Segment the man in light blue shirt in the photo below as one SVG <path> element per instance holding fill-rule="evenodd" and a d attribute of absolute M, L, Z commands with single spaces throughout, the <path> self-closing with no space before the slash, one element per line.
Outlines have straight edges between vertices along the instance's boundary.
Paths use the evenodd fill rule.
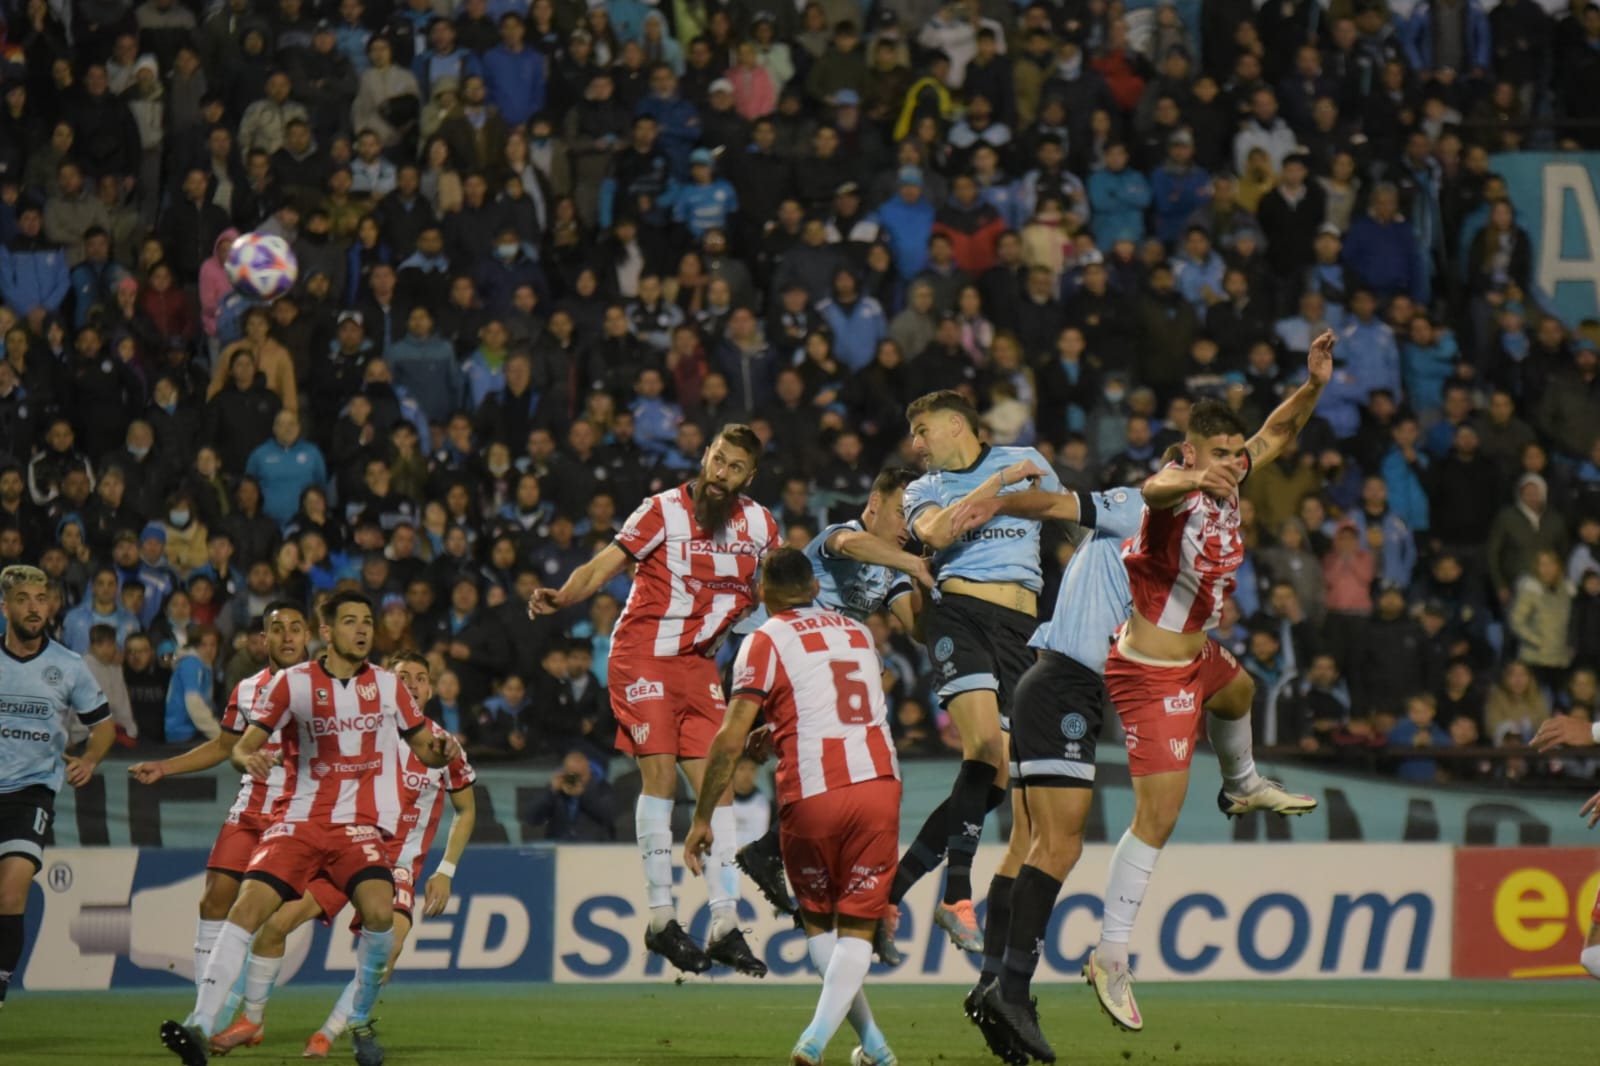
<path fill-rule="evenodd" d="M 88 782 L 114 742 L 115 728 L 104 694 L 79 656 L 46 636 L 45 628 L 52 611 L 50 581 L 43 571 L 31 566 L 9 566 L 0 572 L 0 597 L 6 628 L 0 640 L 0 902 L 0 1006 L 4 1002 L 11 976 L 19 968 L 24 944 L 24 912 L 31 882 L 40 869 L 53 815 L 55 795 L 65 782 L 79 788 Z M 83 752 L 75 757 L 66 756 L 70 715 L 91 730 Z"/>
<path fill-rule="evenodd" d="M 273 438 L 257 447 L 247 459 L 246 473 L 261 485 L 264 513 L 280 523 L 286 523 L 298 511 L 301 494 L 310 485 L 324 485 L 329 481 L 321 452 L 314 444 L 300 440 L 300 425 L 296 414 L 287 410 L 278 412 L 273 424 Z"/>

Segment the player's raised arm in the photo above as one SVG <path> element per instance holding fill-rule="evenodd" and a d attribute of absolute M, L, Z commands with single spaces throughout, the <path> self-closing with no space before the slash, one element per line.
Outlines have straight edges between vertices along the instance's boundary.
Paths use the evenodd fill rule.
<path fill-rule="evenodd" d="M 965 530 L 957 528 L 956 521 L 963 513 L 960 509 L 963 504 L 996 497 L 1007 487 L 1026 481 L 1036 483 L 1049 473 L 1030 460 L 1022 460 L 991 476 L 951 506 L 942 508 L 934 505 L 926 505 L 914 512 L 912 525 L 919 541 L 936 550 L 942 550 L 955 541 Z"/>
<path fill-rule="evenodd" d="M 684 864 L 696 876 L 702 875 L 704 854 L 709 854 L 712 844 L 711 818 L 719 799 L 729 786 L 737 763 L 744 751 L 746 741 L 762 706 L 750 698 L 734 698 L 729 704 L 722 724 L 712 742 L 698 795 L 693 821 L 684 845 Z"/>
<path fill-rule="evenodd" d="M 880 537 L 864 530 L 845 529 L 835 533 L 825 542 L 828 552 L 868 564 L 884 566 L 909 575 L 928 588 L 934 587 L 934 580 L 926 560 L 903 550 Z"/>
<path fill-rule="evenodd" d="M 1326 331 L 1313 342 L 1307 358 L 1308 379 L 1271 414 L 1258 432 L 1247 443 L 1246 448 L 1252 463 L 1265 463 L 1273 461 L 1307 424 L 1324 389 L 1331 379 L 1333 368 L 1333 352 L 1337 338 L 1333 331 Z"/>
<path fill-rule="evenodd" d="M 530 617 L 553 614 L 565 608 L 586 601 L 627 565 L 629 557 L 623 548 L 614 543 L 600 550 L 593 558 L 575 570 L 560 589 L 541 588 L 535 591 L 528 604 Z"/>

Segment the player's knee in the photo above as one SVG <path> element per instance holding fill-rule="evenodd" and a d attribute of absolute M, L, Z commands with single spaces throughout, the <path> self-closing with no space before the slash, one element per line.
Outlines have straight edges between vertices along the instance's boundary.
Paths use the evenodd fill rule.
<path fill-rule="evenodd" d="M 1177 804 L 1158 802 L 1141 802 L 1137 805 L 1132 827 L 1135 837 L 1152 847 L 1164 847 L 1175 829 L 1181 808 L 1181 796 Z"/>
<path fill-rule="evenodd" d="M 963 735 L 963 756 L 965 760 L 982 762 L 997 768 L 997 771 L 1003 771 L 1005 764 L 1003 739 L 997 727 L 992 733 L 987 731 L 982 732 L 974 731 L 972 736 Z"/>
<path fill-rule="evenodd" d="M 10 915 L 24 913 L 27 900 L 27 885 L 32 882 L 25 882 L 20 889 L 14 886 L 0 884 L 0 914 Z"/>
<path fill-rule="evenodd" d="M 1583 967 L 1590 976 L 1600 979 L 1600 945 L 1591 945 L 1584 948 L 1580 956 L 1580 960 Z"/>
<path fill-rule="evenodd" d="M 1064 881 L 1081 856 L 1083 844 L 1082 835 L 1049 834 L 1035 839 L 1026 859 L 1027 864 L 1047 873 L 1058 880 Z"/>
<path fill-rule="evenodd" d="M 1217 693 L 1205 706 L 1207 712 L 1222 718 L 1233 719 L 1242 717 L 1249 713 L 1253 707 L 1255 692 L 1255 680 L 1249 672 L 1241 670 L 1230 683 Z"/>

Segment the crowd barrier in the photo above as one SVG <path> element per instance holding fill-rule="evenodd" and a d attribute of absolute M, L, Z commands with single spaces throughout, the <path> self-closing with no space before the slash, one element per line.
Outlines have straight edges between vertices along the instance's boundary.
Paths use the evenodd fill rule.
<path fill-rule="evenodd" d="M 1600 879 L 1600 851 L 1568 848 L 1470 848 L 1436 844 L 1233 844 L 1171 846 L 1162 856 L 1132 947 L 1138 972 L 1144 980 L 1275 980 L 1321 978 L 1534 978 L 1578 975 L 1576 963 Z M 443 916 L 420 920 L 395 980 L 550 981 L 565 983 L 651 981 L 676 976 L 641 946 L 645 902 L 637 852 L 632 846 L 565 846 L 470 848 L 455 878 L 456 893 Z M 28 908 L 29 948 L 19 972 L 23 986 L 37 991 L 180 986 L 192 980 L 191 942 L 206 853 L 202 849 L 54 848 L 35 882 Z M 1073 981 L 1098 931 L 1110 847 L 1089 846 L 1057 904 L 1046 939 L 1039 980 Z M 897 939 L 907 961 L 893 973 L 877 966 L 876 979 L 912 983 L 970 982 L 976 965 L 931 925 L 938 878 L 928 878 L 908 896 Z M 343 983 L 354 969 L 349 914 L 300 930 L 292 939 L 282 979 L 296 983 Z M 811 982 L 803 936 L 786 920 L 774 918 L 747 882 L 739 913 L 774 982 Z M 704 937 L 709 922 L 704 885 L 676 866 L 680 912 L 694 936 Z M 980 848 L 974 882 L 983 885 L 1004 849 Z"/>

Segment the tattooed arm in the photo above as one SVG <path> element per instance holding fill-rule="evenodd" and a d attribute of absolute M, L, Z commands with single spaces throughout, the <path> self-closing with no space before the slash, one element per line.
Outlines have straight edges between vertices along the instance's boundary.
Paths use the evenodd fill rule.
<path fill-rule="evenodd" d="M 1259 465 L 1273 461 L 1307 424 L 1325 387 L 1331 379 L 1333 364 L 1332 354 L 1336 341 L 1335 335 L 1329 330 L 1314 340 L 1308 355 L 1309 378 L 1271 414 L 1258 432 L 1246 444 L 1252 465 Z"/>

